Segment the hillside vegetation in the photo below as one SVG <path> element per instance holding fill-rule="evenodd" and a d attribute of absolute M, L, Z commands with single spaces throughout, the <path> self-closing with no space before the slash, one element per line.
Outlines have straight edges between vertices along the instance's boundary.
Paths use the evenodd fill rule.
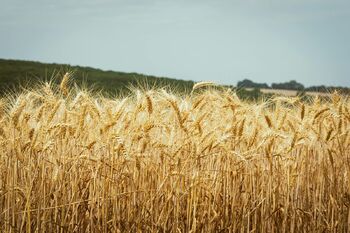
<path fill-rule="evenodd" d="M 61 64 L 51 64 L 29 61 L 12 60 L 0 59 L 0 95 L 12 90 L 18 91 L 21 86 L 27 88 L 42 82 L 52 80 L 57 84 L 60 82 L 60 78 L 67 72 L 74 72 L 74 82 L 80 86 L 83 84 L 89 89 L 93 88 L 98 91 L 101 90 L 105 94 L 118 94 L 126 91 L 127 87 L 140 84 L 143 85 L 147 83 L 149 85 L 164 86 L 168 85 L 181 91 L 187 90 L 191 90 L 194 82 L 168 78 L 142 75 L 137 73 L 129 73 L 110 71 L 105 71 L 89 67 L 74 66 Z"/>
<path fill-rule="evenodd" d="M 105 71 L 88 67 L 75 66 L 60 64 L 50 64 L 30 61 L 10 60 L 0 59 L 0 96 L 4 96 L 8 93 L 17 93 L 25 89 L 32 88 L 41 83 L 46 82 L 50 82 L 54 84 L 59 84 L 61 77 L 67 72 L 74 72 L 74 83 L 81 87 L 99 92 L 104 96 L 110 97 L 130 94 L 129 88 L 133 86 L 147 87 L 167 87 L 180 94 L 189 94 L 195 82 L 162 77 L 148 76 L 136 73 L 129 73 L 110 71 Z M 241 98 L 255 101 L 259 99 L 272 97 L 270 94 L 265 94 L 257 90 L 247 90 L 243 88 L 237 91 L 237 95 Z M 234 86 L 225 86 L 229 88 L 234 89 Z"/>
<path fill-rule="evenodd" d="M 243 101 L 230 88 L 213 89 L 197 83 L 189 94 L 180 96 L 164 89 L 134 89 L 128 97 L 110 99 L 73 88 L 69 88 L 69 75 L 65 75 L 59 86 L 47 84 L 12 98 L 2 100 L 0 106 L 0 232 L 350 232 L 350 100 L 336 94 L 328 101 L 321 101 L 316 97 L 306 104 L 298 98 L 276 97 L 267 101 L 251 103 Z"/>

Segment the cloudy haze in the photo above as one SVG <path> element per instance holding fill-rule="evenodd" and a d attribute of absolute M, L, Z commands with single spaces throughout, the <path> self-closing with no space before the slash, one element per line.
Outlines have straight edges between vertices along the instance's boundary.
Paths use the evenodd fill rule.
<path fill-rule="evenodd" d="M 116 0 L 63 0 L 59 1 L 37 0 L 0 0 L 0 58 L 8 58 L 72 64 L 120 71 L 133 72 L 184 79 L 201 80 L 211 80 L 225 84 L 234 84 L 245 77 L 258 82 L 280 82 L 294 79 L 306 85 L 339 85 L 350 86 L 350 0 L 215 0 L 182 0 L 178 1 L 162 0 L 130 0 L 126 1 Z"/>

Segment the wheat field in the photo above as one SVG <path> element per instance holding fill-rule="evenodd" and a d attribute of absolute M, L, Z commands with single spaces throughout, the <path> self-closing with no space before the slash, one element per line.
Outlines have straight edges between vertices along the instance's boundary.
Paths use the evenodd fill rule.
<path fill-rule="evenodd" d="M 67 74 L 59 86 L 47 84 L 3 99 L 0 103 L 0 232 L 338 232 L 350 232 L 350 102 L 348 97 L 335 94 L 328 100 L 313 97 L 311 101 L 305 102 L 296 97 L 278 97 L 258 102 L 243 102 L 230 90 L 207 87 L 207 83 L 195 85 L 193 91 L 186 95 L 175 94 L 164 89 L 133 89 L 132 94 L 121 98 L 105 98 L 77 88 L 69 88 Z"/>

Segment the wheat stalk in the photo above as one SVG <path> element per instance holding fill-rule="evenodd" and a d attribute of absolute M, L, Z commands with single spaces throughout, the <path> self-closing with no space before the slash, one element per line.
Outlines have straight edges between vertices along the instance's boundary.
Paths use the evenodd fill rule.
<path fill-rule="evenodd" d="M 194 84 L 192 90 L 192 91 L 205 87 L 217 85 L 213 82 L 209 81 L 202 81 L 204 82 L 199 82 Z"/>
<path fill-rule="evenodd" d="M 60 89 L 65 96 L 69 95 L 68 94 L 68 83 L 70 79 L 71 75 L 72 74 L 68 72 L 67 71 L 64 75 L 60 84 Z"/>

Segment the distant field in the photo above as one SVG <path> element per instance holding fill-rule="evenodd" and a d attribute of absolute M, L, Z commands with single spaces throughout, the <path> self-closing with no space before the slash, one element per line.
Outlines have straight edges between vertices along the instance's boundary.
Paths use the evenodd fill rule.
<path fill-rule="evenodd" d="M 297 96 L 298 91 L 294 90 L 290 90 L 276 89 L 260 89 L 261 92 L 267 94 L 272 94 L 288 96 L 292 97 L 293 96 Z M 318 92 L 314 92 L 306 91 L 305 93 L 306 95 L 315 96 L 329 96 L 332 94 L 330 93 Z M 246 90 L 251 91 L 255 88 L 245 88 Z"/>

